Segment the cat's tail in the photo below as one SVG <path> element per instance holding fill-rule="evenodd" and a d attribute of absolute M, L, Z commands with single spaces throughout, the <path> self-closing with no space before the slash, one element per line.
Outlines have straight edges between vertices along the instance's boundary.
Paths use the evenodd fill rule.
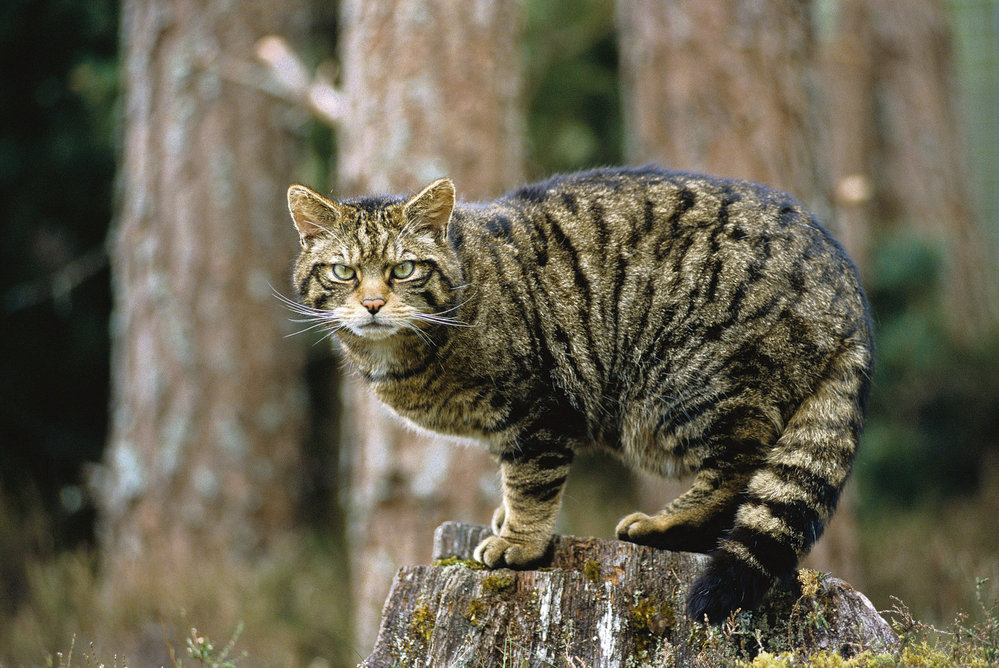
<path fill-rule="evenodd" d="M 872 352 L 867 340 L 854 340 L 835 357 L 815 393 L 805 400 L 789 420 L 763 467 L 753 475 L 747 486 L 746 499 L 738 508 L 734 526 L 720 541 L 704 572 L 692 586 L 687 599 L 688 612 L 693 619 L 720 623 L 736 609 L 750 610 L 758 606 L 776 580 L 790 575 L 795 571 L 799 558 L 809 551 L 822 532 L 837 503 L 842 488 L 851 469 L 863 422 L 863 412 L 869 386 Z"/>

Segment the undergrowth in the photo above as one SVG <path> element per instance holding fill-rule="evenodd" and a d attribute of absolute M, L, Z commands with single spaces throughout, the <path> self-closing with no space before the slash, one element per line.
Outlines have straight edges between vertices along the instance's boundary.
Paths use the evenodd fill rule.
<path fill-rule="evenodd" d="M 975 587 L 981 621 L 970 624 L 968 613 L 959 613 L 947 628 L 940 629 L 914 618 L 910 610 L 902 601 L 895 599 L 892 608 L 881 613 L 889 620 L 899 639 L 899 645 L 891 652 L 875 652 L 868 650 L 847 658 L 835 653 L 820 653 L 807 658 L 791 653 L 773 654 L 761 653 L 752 660 L 740 662 L 740 666 L 747 668 L 890 668 L 905 666 L 923 666 L 929 668 L 942 668 L 954 666 L 965 668 L 990 668 L 999 664 L 999 599 L 985 599 L 986 579 L 980 579 Z"/>
<path fill-rule="evenodd" d="M 23 565 L 25 596 L 15 609 L 0 609 L 0 668 L 46 665 L 53 668 L 150 666 L 230 668 L 273 665 L 333 668 L 355 665 L 363 658 L 349 642 L 348 583 L 341 555 L 320 539 L 303 538 L 270 548 L 269 553 L 251 564 L 219 563 L 214 559 L 175 568 L 173 572 L 158 571 L 125 588 L 118 575 L 102 575 L 95 556 L 86 550 L 62 554 Z"/>
<path fill-rule="evenodd" d="M 1 559 L 0 567 L 18 587 L 0 592 L 0 667 L 103 668 L 156 665 L 171 668 L 245 668 L 249 666 L 288 665 L 337 668 L 356 665 L 365 657 L 349 643 L 348 582 L 341 552 L 317 537 L 297 536 L 295 540 L 275 547 L 251 565 L 205 563 L 191 565 L 165 579 L 153 577 L 126 597 L 113 591 L 114 577 L 102 576 L 93 552 L 49 552 L 28 560 Z M 860 585 L 900 635 L 897 654 L 864 652 L 847 659 L 834 653 L 805 658 L 791 653 L 763 653 L 743 660 L 742 666 L 999 666 L 999 579 L 995 571 L 996 537 L 985 528 L 999 508 L 999 476 L 995 467 L 985 467 L 983 492 L 970 499 L 940 504 L 934 512 L 925 507 L 907 513 L 895 512 L 861 531 L 868 581 Z M 45 531 L 21 531 L 0 521 L 0 557 L 27 553 Z M 555 664 L 584 668 L 566 656 Z M 31 545 L 14 551 L 15 541 L 24 541 L 28 533 Z M 17 594 L 16 606 L 8 595 Z"/>
<path fill-rule="evenodd" d="M 971 615 L 960 612 L 948 627 L 942 629 L 916 619 L 903 601 L 895 599 L 891 608 L 882 612 L 898 636 L 900 643 L 890 652 L 863 651 L 848 658 L 831 651 L 806 656 L 793 652 L 771 653 L 761 651 L 751 659 L 737 659 L 731 664 L 743 668 L 890 668 L 905 666 L 986 668 L 999 665 L 999 599 L 987 595 L 989 580 L 979 579 L 975 587 L 978 608 L 975 616 L 979 621 L 969 622 Z M 168 653 L 168 662 L 163 664 L 175 668 L 237 668 L 256 665 L 274 665 L 272 656 L 262 657 L 238 648 L 245 626 L 241 621 L 222 646 L 190 625 L 180 653 L 162 623 L 162 648 Z M 42 655 L 43 661 L 0 663 L 0 667 L 38 664 L 53 668 L 126 668 L 132 664 L 124 654 L 115 653 L 110 660 L 102 659 L 93 642 L 85 649 L 78 649 L 75 634 L 70 641 L 68 651 Z M 355 665 L 361 657 L 332 659 L 312 658 L 308 666 L 325 667 Z M 738 640 L 732 628 L 721 626 L 715 633 L 718 642 L 736 645 Z M 545 665 L 587 668 L 576 658 L 567 655 L 554 663 Z"/>

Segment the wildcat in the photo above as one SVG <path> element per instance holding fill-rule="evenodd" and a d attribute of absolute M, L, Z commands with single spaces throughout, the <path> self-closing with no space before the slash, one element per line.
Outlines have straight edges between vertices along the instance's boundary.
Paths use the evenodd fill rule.
<path fill-rule="evenodd" d="M 289 207 L 303 247 L 293 270 L 300 312 L 337 339 L 348 362 L 392 411 L 433 432 L 478 439 L 499 462 L 504 499 L 492 518 L 493 535 L 479 543 L 474 557 L 489 567 L 528 568 L 544 560 L 570 464 L 577 452 L 593 447 L 606 449 L 632 465 L 665 476 L 694 473 L 693 487 L 654 515 L 628 514 L 615 529 L 620 539 L 671 550 L 706 552 L 712 557 L 687 594 L 688 614 L 717 624 L 737 609 L 755 609 L 778 578 L 789 576 L 822 532 L 853 464 L 868 390 L 873 348 L 868 309 L 855 268 L 836 241 L 791 197 L 755 184 L 650 168 L 604 169 L 562 176 L 518 189 L 490 203 L 456 203 L 453 181 L 439 178 L 413 197 L 379 196 L 333 201 L 301 185 L 288 189 Z"/>

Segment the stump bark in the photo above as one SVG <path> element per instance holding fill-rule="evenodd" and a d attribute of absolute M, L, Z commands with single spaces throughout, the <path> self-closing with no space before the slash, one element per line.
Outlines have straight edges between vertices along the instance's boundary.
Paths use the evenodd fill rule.
<path fill-rule="evenodd" d="M 467 666 L 594 667 L 722 665 L 763 652 L 795 651 L 800 657 L 828 651 L 850 656 L 865 650 L 891 651 L 898 638 L 865 596 L 841 580 L 810 570 L 799 571 L 796 578 L 778 584 L 760 611 L 736 614 L 722 627 L 710 627 L 685 617 L 684 594 L 708 558 L 703 555 L 670 552 L 613 540 L 557 536 L 553 540 L 550 566 L 531 571 L 489 570 L 472 560 L 473 548 L 491 531 L 488 527 L 448 522 L 435 531 L 434 564 L 399 569 L 386 603 L 374 651 L 360 666 L 367 668 L 390 666 Z"/>

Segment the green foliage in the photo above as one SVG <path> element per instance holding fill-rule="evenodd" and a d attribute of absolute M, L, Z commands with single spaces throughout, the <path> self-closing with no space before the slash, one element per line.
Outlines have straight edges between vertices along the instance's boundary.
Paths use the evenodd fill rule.
<path fill-rule="evenodd" d="M 563 4 L 534 0 L 526 4 L 528 18 L 524 44 L 526 64 L 530 174 L 538 177 L 587 166 L 617 164 L 622 160 L 622 137 L 620 100 L 617 88 L 617 50 L 614 32 L 612 0 L 586 0 L 574 4 L 571 12 Z"/>
<path fill-rule="evenodd" d="M 999 436 L 999 341 L 982 341 L 971 346 L 959 342 L 944 319 L 940 283 L 942 260 L 941 252 L 913 234 L 896 233 L 878 241 L 867 284 L 874 312 L 877 344 L 876 365 L 866 431 L 856 468 L 863 496 L 862 510 L 876 514 L 886 504 L 907 504 L 957 493 L 969 493 L 977 488 L 982 459 L 995 445 Z"/>
<path fill-rule="evenodd" d="M 228 658 L 233 651 L 238 640 L 245 626 L 240 621 L 229 641 L 221 650 L 217 650 L 211 640 L 199 634 L 196 628 L 192 627 L 189 635 L 185 642 L 188 655 L 202 666 L 209 668 L 237 668 L 237 662 Z M 177 660 L 171 649 L 171 658 L 175 668 L 183 668 L 183 663 Z"/>
<path fill-rule="evenodd" d="M 0 487 L 37 494 L 58 522 L 57 542 L 70 545 L 90 534 L 93 517 L 77 500 L 81 495 L 69 487 L 78 483 L 81 462 L 98 460 L 104 444 L 108 397 L 110 287 L 102 250 L 111 215 L 111 195 L 114 167 L 117 81 L 117 3 L 112 0 L 6 0 L 0 4 L 0 195 L 3 241 L 0 245 L 0 347 L 4 355 L 4 371 L 0 376 Z M 14 499 L 25 505 L 38 500 L 30 497 Z M 73 266 L 79 274 L 62 271 Z"/>

